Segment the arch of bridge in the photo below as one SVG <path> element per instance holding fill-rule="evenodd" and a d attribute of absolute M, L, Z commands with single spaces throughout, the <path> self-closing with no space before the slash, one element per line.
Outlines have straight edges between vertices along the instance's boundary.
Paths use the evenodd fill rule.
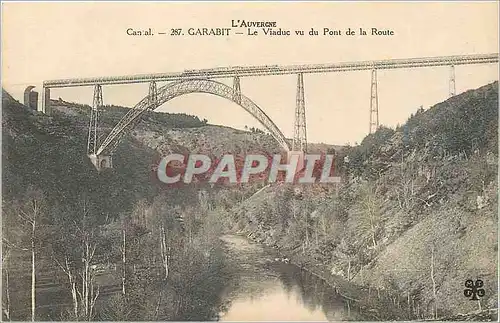
<path fill-rule="evenodd" d="M 113 152 L 122 136 L 129 130 L 135 126 L 143 113 L 149 110 L 154 110 L 168 101 L 180 96 L 192 93 L 205 93 L 215 95 L 229 100 L 236 103 L 242 108 L 250 114 L 266 128 L 274 138 L 286 151 L 291 150 L 283 134 L 271 119 L 267 116 L 263 110 L 247 97 L 225 84 L 217 81 L 206 79 L 195 79 L 175 82 L 173 82 L 157 89 L 156 100 L 151 94 L 142 99 L 139 103 L 124 116 L 112 130 L 97 151 L 97 155 L 105 153 L 109 154 Z"/>

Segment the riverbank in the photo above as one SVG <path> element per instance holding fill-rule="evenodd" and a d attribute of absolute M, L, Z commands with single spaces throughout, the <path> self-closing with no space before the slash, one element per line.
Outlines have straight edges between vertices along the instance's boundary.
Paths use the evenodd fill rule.
<path fill-rule="evenodd" d="M 290 263 L 323 281 L 345 300 L 348 306 L 376 321 L 383 320 L 406 320 L 411 319 L 408 309 L 403 302 L 396 294 L 389 291 L 376 290 L 357 285 L 339 276 L 331 274 L 325 266 L 304 254 L 300 252 L 294 252 L 289 250 L 279 249 L 276 245 L 272 245 L 268 243 L 263 239 L 253 234 L 248 234 L 245 237 L 241 231 L 238 235 L 243 237 L 255 243 L 263 245 L 274 253 L 278 259 L 288 258 Z"/>
<path fill-rule="evenodd" d="M 225 243 L 227 251 L 227 258 L 233 260 L 235 264 L 234 270 L 235 282 L 224 294 L 230 305 L 222 315 L 223 320 L 246 320 L 259 321 L 263 320 L 294 321 L 344 321 L 348 320 L 363 321 L 373 321 L 379 318 L 353 300 L 349 300 L 341 295 L 332 285 L 320 276 L 287 261 L 286 257 L 281 257 L 276 249 L 272 248 L 241 235 L 228 234 L 219 238 Z"/>
<path fill-rule="evenodd" d="M 275 251 L 277 258 L 288 258 L 290 263 L 311 274 L 320 279 L 330 286 L 334 291 L 349 302 L 350 306 L 359 312 L 369 316 L 375 321 L 388 320 L 452 321 L 497 321 L 498 315 L 498 309 L 488 309 L 443 316 L 434 319 L 417 315 L 420 314 L 410 300 L 398 295 L 396 291 L 386 290 L 380 290 L 358 285 L 339 276 L 331 274 L 327 267 L 318 261 L 299 251 L 281 249 L 275 244 L 270 244 L 268 239 L 261 237 L 254 233 L 250 233 L 245 237 L 255 243 L 261 244 Z"/>

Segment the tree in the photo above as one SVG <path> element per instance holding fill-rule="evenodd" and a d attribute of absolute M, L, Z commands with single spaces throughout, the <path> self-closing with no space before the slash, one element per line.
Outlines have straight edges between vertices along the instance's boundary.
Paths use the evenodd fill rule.
<path fill-rule="evenodd" d="M 411 164 L 407 161 L 402 160 L 400 165 L 401 169 L 399 176 L 399 180 L 396 187 L 397 193 L 397 197 L 399 206 L 403 211 L 408 212 L 412 209 L 415 203 L 416 189 L 416 184 L 415 173 Z"/>
<path fill-rule="evenodd" d="M 164 278 L 165 282 L 168 279 L 169 271 L 170 249 L 171 251 L 170 246 L 167 246 L 166 239 L 166 235 L 165 230 L 163 225 L 162 224 L 160 234 L 161 232 L 161 257 L 164 269 Z"/>
<path fill-rule="evenodd" d="M 381 233 L 383 221 L 385 220 L 381 209 L 382 204 L 381 203 L 377 185 L 373 183 L 368 182 L 361 188 L 360 201 L 354 214 L 352 220 L 354 223 L 354 231 L 356 236 L 363 242 L 370 241 L 373 248 L 376 248 L 379 234 Z"/>
<path fill-rule="evenodd" d="M 434 263 L 435 253 L 435 249 L 434 245 L 432 245 L 431 250 L 431 257 L 430 272 L 430 276 L 432 283 L 432 288 L 434 304 L 433 318 L 437 320 L 437 300 L 436 285 L 434 269 L 435 268 Z"/>
<path fill-rule="evenodd" d="M 2 251 L 2 265 L 3 273 L 2 277 L 3 277 L 2 285 L 4 289 L 3 291 L 2 306 L 3 311 L 2 312 L 2 316 L 6 320 L 11 320 L 10 315 L 11 302 L 10 299 L 9 276 L 9 270 L 8 261 L 11 251 L 5 240 L 3 240 Z"/>
<path fill-rule="evenodd" d="M 79 319 L 92 320 L 95 314 L 95 304 L 100 292 L 99 286 L 95 287 L 95 274 L 92 266 L 97 257 L 97 253 L 100 236 L 100 231 L 96 218 L 92 216 L 92 206 L 87 198 L 83 198 L 78 209 L 72 214 L 64 214 L 63 218 L 59 220 L 58 225 L 54 233 L 55 237 L 52 247 L 53 257 L 54 261 L 67 277 L 72 298 L 73 309 L 72 313 L 73 319 Z"/>
<path fill-rule="evenodd" d="M 2 259 L 3 263 L 7 265 L 10 252 L 14 250 L 21 251 L 29 251 L 31 254 L 31 321 L 36 320 L 36 262 L 40 247 L 40 241 L 39 236 L 41 227 L 45 220 L 45 199 L 42 192 L 33 187 L 29 187 L 24 195 L 25 197 L 19 201 L 13 201 L 10 207 L 4 208 L 7 210 L 12 210 L 12 212 L 5 212 L 3 219 L 4 224 L 3 233 L 4 252 L 8 255 Z M 6 276 L 7 292 L 6 299 L 2 300 L 7 304 L 7 311 L 4 310 L 4 315 L 10 317 L 10 303 L 9 278 L 8 265 L 4 272 Z"/>
<path fill-rule="evenodd" d="M 122 231 L 121 229 L 122 237 L 121 251 L 122 267 L 122 278 L 121 276 L 122 284 L 122 295 L 126 297 L 126 266 L 127 268 L 126 256 L 127 252 L 126 251 L 126 235 L 127 221 L 123 219 L 122 224 Z"/>
<path fill-rule="evenodd" d="M 303 205 L 302 206 L 302 215 L 300 218 L 300 222 L 304 229 L 305 235 L 305 248 L 308 248 L 310 244 L 311 232 L 313 225 L 311 217 L 311 207 L 309 202 L 303 201 L 302 200 Z"/>
<path fill-rule="evenodd" d="M 356 250 L 347 241 L 347 239 L 343 238 L 340 243 L 338 247 L 338 251 L 339 253 L 337 258 L 339 258 L 340 262 L 344 264 L 347 268 L 345 272 L 346 272 L 346 276 L 345 278 L 349 281 L 353 278 L 352 274 L 353 262 L 355 260 L 356 256 Z"/>
<path fill-rule="evenodd" d="M 40 191 L 30 190 L 28 193 L 28 200 L 25 206 L 26 212 L 23 208 L 19 209 L 19 216 L 23 218 L 31 227 L 31 237 L 30 239 L 32 260 L 31 277 L 31 320 L 34 321 L 35 319 L 36 303 L 36 276 L 35 272 L 36 250 L 36 238 L 38 221 L 40 221 L 42 210 L 42 194 Z"/>

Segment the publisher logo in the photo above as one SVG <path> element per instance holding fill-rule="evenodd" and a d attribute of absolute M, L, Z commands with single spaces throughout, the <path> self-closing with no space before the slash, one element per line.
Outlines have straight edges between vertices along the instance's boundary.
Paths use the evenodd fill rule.
<path fill-rule="evenodd" d="M 235 184 L 248 183 L 252 181 L 263 181 L 269 183 L 281 182 L 306 184 L 319 183 L 340 183 L 340 177 L 334 175 L 334 155 L 306 154 L 299 152 L 288 152 L 286 156 L 279 154 L 272 155 L 258 154 L 251 154 L 244 156 L 236 156 L 232 154 L 226 154 L 219 158 L 215 158 L 202 154 L 191 154 L 186 156 L 181 154 L 169 154 L 160 160 L 156 169 L 156 175 L 159 181 L 166 184 L 172 184 L 181 183 L 188 184 L 194 181 L 204 181 L 212 184 L 217 183 Z"/>

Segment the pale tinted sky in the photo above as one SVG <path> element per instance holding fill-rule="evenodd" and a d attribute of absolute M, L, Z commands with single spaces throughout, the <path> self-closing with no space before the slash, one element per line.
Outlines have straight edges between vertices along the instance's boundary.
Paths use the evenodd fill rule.
<path fill-rule="evenodd" d="M 498 52 L 498 2 L 382 3 L 166 3 L 30 3 L 3 3 L 2 31 L 3 87 L 20 100 L 24 89 L 28 84 L 39 85 L 46 79 L 183 71 L 189 69 L 229 66 L 322 63 L 347 61 Z M 369 119 L 370 71 L 304 75 L 309 141 L 343 144 L 360 141 L 367 132 Z M 447 98 L 449 69 L 445 67 L 378 71 L 380 123 L 391 126 L 404 122 L 421 104 L 426 108 Z M 193 27 L 230 27 L 231 19 L 262 20 L 277 21 L 279 27 L 292 30 L 329 27 L 333 29 L 367 28 L 393 29 L 396 35 L 391 37 L 270 37 L 262 35 L 255 37 L 234 35 L 230 37 L 135 37 L 126 35 L 126 28 L 144 29 L 150 27 L 157 31 Z M 276 123 L 287 137 L 292 137 L 296 89 L 296 75 L 241 79 L 242 92 L 256 102 Z M 238 127 L 259 125 L 235 104 L 213 96 L 193 94 L 172 100 L 161 107 L 161 111 L 190 113 L 206 118 L 212 123 Z M 498 65 L 458 66 L 456 70 L 457 93 L 498 80 Z M 147 92 L 147 84 L 121 86 L 108 86 L 103 89 L 105 104 L 135 105 Z M 52 97 L 85 103 L 91 103 L 93 90 L 89 88 L 53 90 Z"/>

